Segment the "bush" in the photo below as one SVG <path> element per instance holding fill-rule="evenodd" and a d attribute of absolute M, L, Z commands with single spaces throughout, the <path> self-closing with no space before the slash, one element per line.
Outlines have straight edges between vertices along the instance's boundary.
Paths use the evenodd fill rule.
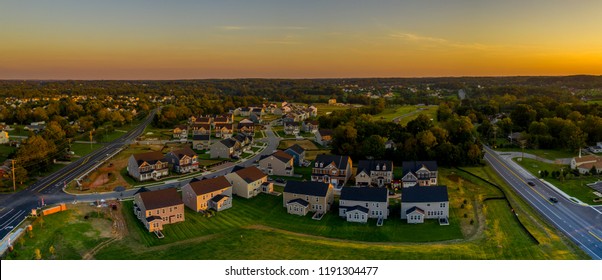
<path fill-rule="evenodd" d="M 474 224 L 474 220 L 472 218 L 470 221 L 470 225 L 473 225 Z"/>
<path fill-rule="evenodd" d="M 468 216 L 466 212 L 463 216 L 465 218 L 469 217 Z"/>

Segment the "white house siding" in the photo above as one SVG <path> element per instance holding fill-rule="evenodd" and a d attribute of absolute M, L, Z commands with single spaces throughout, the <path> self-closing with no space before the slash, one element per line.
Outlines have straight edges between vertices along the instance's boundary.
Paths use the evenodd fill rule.
<path fill-rule="evenodd" d="M 401 207 L 401 219 L 407 219 L 406 211 L 415 206 L 423 210 L 425 214 L 425 219 L 431 219 L 444 218 L 449 217 L 449 202 L 423 202 L 419 203 L 411 202 L 402 202 Z"/>
<path fill-rule="evenodd" d="M 287 206 L 287 213 L 301 216 L 305 216 L 307 214 L 309 206 L 304 206 L 298 203 L 288 203 Z"/>
<path fill-rule="evenodd" d="M 355 222 L 366 223 L 368 219 L 368 215 L 365 213 L 359 210 L 354 210 L 346 212 L 345 217 L 346 215 L 346 221 L 351 222 Z"/>
<path fill-rule="evenodd" d="M 364 207 L 368 209 L 368 218 L 378 218 L 383 217 L 381 218 L 387 219 L 389 214 L 388 206 L 388 202 L 357 201 L 349 200 L 339 200 L 339 216 L 344 217 L 346 216 L 347 210 L 346 208 L 349 208 L 355 206 L 360 206 Z"/>

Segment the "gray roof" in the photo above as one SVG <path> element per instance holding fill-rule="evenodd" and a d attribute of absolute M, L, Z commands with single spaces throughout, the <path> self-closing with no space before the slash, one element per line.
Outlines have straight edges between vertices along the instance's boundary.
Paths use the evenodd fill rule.
<path fill-rule="evenodd" d="M 236 140 L 231 139 L 233 138 L 227 138 L 229 139 L 224 139 L 219 142 L 221 143 L 225 146 L 229 148 L 234 147 L 236 144 Z"/>
<path fill-rule="evenodd" d="M 208 134 L 202 135 L 198 134 L 194 134 L 196 135 L 193 135 L 192 139 L 195 140 L 200 141 L 198 140 L 203 141 L 210 140 L 210 135 Z"/>
<path fill-rule="evenodd" d="M 316 196 L 325 197 L 328 192 L 329 188 L 329 183 L 316 182 L 304 181 L 306 182 L 296 181 L 288 181 L 285 186 L 284 191 L 286 193 L 291 193 L 305 195 L 309 195 Z"/>
<path fill-rule="evenodd" d="M 402 163 L 402 167 L 403 173 L 404 175 L 408 173 L 408 172 L 412 172 L 414 173 L 424 166 L 425 167 L 430 171 L 437 171 L 438 167 L 437 166 L 437 162 L 435 161 L 405 161 L 403 162 Z"/>
<path fill-rule="evenodd" d="M 372 171 L 377 171 L 376 167 L 378 166 L 380 168 L 379 171 L 392 171 L 393 167 L 393 163 L 392 161 L 380 160 L 360 160 L 357 167 L 357 170 L 356 174 L 358 174 L 362 171 L 364 171 L 368 174 Z M 384 165 L 385 169 L 382 169 Z"/>
<path fill-rule="evenodd" d="M 366 201 L 379 202 L 386 202 L 388 198 L 387 189 L 385 188 L 360 187 L 343 187 L 341 191 L 340 200 Z"/>
<path fill-rule="evenodd" d="M 306 207 L 310 204 L 308 202 L 302 199 L 296 198 L 298 199 L 294 199 L 287 202 L 287 204 L 297 203 L 305 207 Z"/>
<path fill-rule="evenodd" d="M 369 209 L 366 208 L 358 205 L 355 206 L 347 208 L 347 212 L 352 212 L 350 211 L 358 210 L 366 214 L 368 214 L 369 210 Z"/>
<path fill-rule="evenodd" d="M 412 207 L 407 210 L 406 209 L 406 214 L 409 214 L 417 210 L 419 212 L 422 214 L 424 214 L 424 210 L 422 210 L 422 209 L 415 206 L 413 207 Z"/>
<path fill-rule="evenodd" d="M 414 187 L 402 188 L 402 203 L 407 202 L 449 202 L 447 187 L 445 186 L 424 186 L 426 187 L 418 186 L 412 186 Z"/>
<path fill-rule="evenodd" d="M 331 155 L 326 155 L 322 154 L 317 156 L 314 163 L 323 163 L 325 167 L 326 166 L 333 162 L 335 163 L 334 165 L 339 169 L 345 169 L 347 168 L 349 156 Z"/>

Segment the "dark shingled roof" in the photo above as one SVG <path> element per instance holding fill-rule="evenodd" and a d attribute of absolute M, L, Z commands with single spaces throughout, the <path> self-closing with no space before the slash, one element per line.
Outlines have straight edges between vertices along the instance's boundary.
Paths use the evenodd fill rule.
<path fill-rule="evenodd" d="M 192 158 L 192 157 L 196 156 L 196 153 L 189 147 L 185 147 L 181 149 L 179 149 L 171 152 L 169 153 L 173 153 L 178 159 L 181 159 L 186 155 Z"/>
<path fill-rule="evenodd" d="M 319 133 L 322 137 L 325 136 L 331 136 L 333 133 L 334 132 L 330 129 L 318 129 Z"/>
<path fill-rule="evenodd" d="M 385 188 L 358 187 L 343 187 L 341 191 L 340 200 L 364 201 L 381 202 L 386 202 L 388 199 L 387 189 Z"/>
<path fill-rule="evenodd" d="M 345 169 L 347 168 L 349 156 L 331 155 L 327 155 L 321 154 L 316 157 L 314 165 L 316 163 L 323 163 L 324 168 L 325 167 L 331 163 L 333 162 L 335 163 L 334 165 L 339 169 Z"/>
<path fill-rule="evenodd" d="M 224 139 L 220 141 L 223 145 L 229 148 L 234 147 L 236 144 L 236 140 L 234 140 L 230 138 L 226 139 Z"/>
<path fill-rule="evenodd" d="M 296 144 L 286 149 L 285 151 L 288 150 L 290 150 L 296 153 L 297 154 L 301 154 L 306 151 L 305 150 L 305 149 L 300 146 L 301 145 Z"/>
<path fill-rule="evenodd" d="M 198 123 L 200 124 L 195 124 L 191 126 L 191 129 L 194 130 L 200 130 L 198 129 L 202 128 L 206 130 L 211 130 L 211 126 L 210 124 Z"/>
<path fill-rule="evenodd" d="M 316 196 L 325 197 L 329 189 L 329 183 L 316 182 L 304 181 L 306 182 L 296 181 L 288 181 L 285 186 L 284 191 L 286 193 L 291 193 L 305 195 L 309 195 Z"/>
<path fill-rule="evenodd" d="M 379 171 L 392 171 L 393 163 L 392 161 L 380 160 L 360 160 L 358 163 L 357 170 L 356 174 L 358 174 L 362 171 L 364 171 L 369 175 L 371 170 L 372 171 L 377 171 L 376 166 L 379 166 Z M 385 166 L 385 169 L 383 169 L 383 166 Z"/>
<path fill-rule="evenodd" d="M 138 194 L 142 201 L 146 210 L 150 210 L 168 207 L 183 204 L 182 200 L 180 196 L 175 188 L 168 188 L 168 189 L 153 191 L 143 192 Z"/>
<path fill-rule="evenodd" d="M 402 188 L 402 203 L 407 202 L 448 202 L 448 192 L 446 186 L 428 186 L 424 187 L 418 186 L 412 186 L 414 187 Z"/>
<path fill-rule="evenodd" d="M 145 153 L 135 154 L 133 156 L 139 166 L 144 162 L 146 162 L 150 164 L 154 164 L 158 161 L 164 161 L 166 162 L 162 153 L 158 151 L 153 151 L 155 152 L 149 152 Z"/>
<path fill-rule="evenodd" d="M 192 136 L 193 140 L 202 141 L 210 140 L 210 135 L 208 134 L 202 135 L 196 134 Z"/>
<path fill-rule="evenodd" d="M 406 215 L 411 213 L 415 211 L 417 211 L 422 214 L 424 215 L 424 210 L 422 210 L 422 209 L 415 206 L 413 207 L 412 207 L 406 211 Z"/>
<path fill-rule="evenodd" d="M 226 199 L 230 197 L 222 194 L 220 194 L 215 196 L 210 200 L 217 203 L 218 202 L 224 199 Z"/>
<path fill-rule="evenodd" d="M 261 179 L 267 176 L 267 175 L 262 172 L 261 170 L 254 166 L 250 166 L 236 171 L 233 173 L 235 173 L 244 180 L 248 183 L 251 183 Z"/>
<path fill-rule="evenodd" d="M 194 180 L 189 183 L 192 189 L 196 195 L 200 195 L 209 193 L 229 187 L 231 187 L 231 185 L 228 181 L 224 176 L 220 176 L 215 178 L 202 180 Z"/>
<path fill-rule="evenodd" d="M 402 167 L 403 173 L 404 175 L 408 173 L 409 172 L 414 172 L 414 173 L 424 166 L 425 167 L 430 171 L 437 171 L 437 162 L 435 161 L 405 161 L 403 162 L 402 163 Z"/>
<path fill-rule="evenodd" d="M 293 156 L 284 152 L 280 150 L 277 151 L 270 155 L 261 156 L 261 160 L 268 158 L 272 156 L 284 163 L 288 163 L 292 158 L 293 160 Z"/>
<path fill-rule="evenodd" d="M 287 202 L 287 204 L 297 203 L 305 207 L 306 207 L 310 204 L 308 202 L 302 199 L 296 198 L 298 199 L 294 199 Z"/>
<path fill-rule="evenodd" d="M 347 212 L 352 212 L 350 211 L 358 210 L 366 214 L 368 214 L 369 210 L 369 209 L 366 208 L 358 205 L 355 206 L 347 208 Z"/>

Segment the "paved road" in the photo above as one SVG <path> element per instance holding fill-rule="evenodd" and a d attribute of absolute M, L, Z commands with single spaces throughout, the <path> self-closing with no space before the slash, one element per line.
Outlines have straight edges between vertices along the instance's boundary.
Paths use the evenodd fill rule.
<path fill-rule="evenodd" d="M 124 147 L 128 145 L 140 135 L 152 120 L 157 110 L 153 110 L 142 123 L 132 130 L 115 140 L 107 144 L 91 153 L 64 167 L 58 171 L 41 179 L 30 186 L 26 189 L 17 193 L 0 196 L 0 239 L 10 232 L 11 228 L 16 226 L 30 213 L 31 209 L 42 206 L 42 200 L 45 205 L 74 200 L 73 196 L 65 193 L 62 190 L 64 184 L 79 177 L 87 171 L 109 158 L 109 156 L 119 151 Z"/>
<path fill-rule="evenodd" d="M 489 148 L 485 147 L 485 159 L 502 178 L 527 202 L 556 227 L 567 236 L 584 251 L 594 259 L 598 260 L 602 259 L 602 209 L 589 206 L 584 206 L 574 203 L 540 181 L 517 164 L 511 160 L 511 156 L 502 156 Z M 559 203 L 552 203 L 548 197 L 556 197 Z M 527 182 L 533 182 L 535 186 L 529 186 Z"/>
<path fill-rule="evenodd" d="M 6 198 L 0 201 L 0 205 L 4 206 L 0 213 L 0 239 L 10 232 L 10 226 L 16 226 L 28 215 L 31 209 L 42 205 L 40 199 L 43 195 L 45 204 L 83 202 L 97 201 L 103 199 L 108 200 L 117 199 L 121 199 L 133 196 L 138 188 L 128 190 L 121 192 L 111 192 L 96 194 L 91 194 L 73 195 L 62 192 L 62 181 L 76 178 L 86 170 L 78 169 L 80 164 L 79 160 L 70 165 L 75 165 L 75 169 L 69 168 L 73 174 L 61 172 L 63 174 L 54 174 L 42 179 L 46 182 L 50 182 L 50 184 L 37 184 L 23 191 Z M 231 172 L 235 165 L 250 166 L 263 155 L 271 154 L 278 146 L 280 140 L 267 125 L 266 138 L 255 141 L 267 143 L 267 147 L 260 153 L 250 158 L 235 164 L 224 164 L 222 168 L 218 167 L 218 169 L 212 172 L 205 172 L 197 177 L 214 177 L 224 175 Z M 152 190 L 179 187 L 183 186 L 193 178 L 188 179 L 161 182 L 145 187 Z M 122 141 L 112 142 L 106 146 L 112 147 L 119 144 L 126 145 L 138 135 L 144 131 L 143 127 L 127 133 L 132 137 L 127 137 Z M 103 160 L 104 151 L 99 154 L 99 160 Z M 56 186 L 55 179 L 60 177 L 59 186 Z M 88 160 L 91 161 L 97 161 L 96 156 Z M 145 127 L 148 123 L 140 125 Z M 151 115 L 148 120 L 153 120 Z"/>

